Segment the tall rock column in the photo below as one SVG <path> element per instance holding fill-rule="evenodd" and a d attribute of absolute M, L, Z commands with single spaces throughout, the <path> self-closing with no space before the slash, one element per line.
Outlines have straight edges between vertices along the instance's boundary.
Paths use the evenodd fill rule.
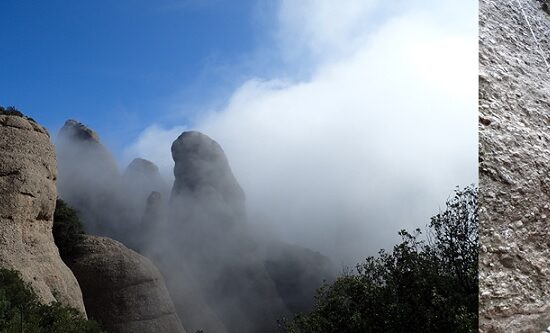
<path fill-rule="evenodd" d="M 183 132 L 172 145 L 172 153 L 175 163 L 174 172 L 175 180 L 171 197 L 169 222 L 173 232 L 167 233 L 173 237 L 170 242 L 177 252 L 181 252 L 181 259 L 201 291 L 207 303 L 221 319 L 228 332 L 248 333 L 277 331 L 277 320 L 288 315 L 288 311 L 280 298 L 273 281 L 266 270 L 263 259 L 259 251 L 259 245 L 248 230 L 246 218 L 244 193 L 233 174 L 225 154 L 219 144 L 204 134 L 197 132 Z"/>
<path fill-rule="evenodd" d="M 65 305 L 73 307 L 85 313 L 81 291 L 73 274 L 61 259 L 52 235 L 53 215 L 55 208 L 57 192 L 56 187 L 56 161 L 54 148 L 45 129 L 34 122 L 23 117 L 7 115 L 0 115 L 0 267 L 19 271 L 24 281 L 28 282 L 43 302 L 47 303 L 57 301 Z"/>

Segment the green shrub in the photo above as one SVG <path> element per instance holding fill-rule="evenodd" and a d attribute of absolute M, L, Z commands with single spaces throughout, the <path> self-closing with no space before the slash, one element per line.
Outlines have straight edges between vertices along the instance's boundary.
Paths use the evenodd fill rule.
<path fill-rule="evenodd" d="M 38 303 L 38 298 L 29 285 L 25 284 L 17 271 L 4 269 L 0 269 L 0 332 L 11 333 L 19 332 L 34 333 L 98 333 L 103 332 L 97 322 L 85 319 L 82 314 L 75 309 L 63 306 L 59 303 L 53 303 L 46 305 Z"/>
<path fill-rule="evenodd" d="M 81 240 L 84 234 L 84 227 L 77 215 L 76 211 L 70 207 L 61 199 L 57 199 L 54 216 L 53 231 L 54 241 L 60 252 L 62 259 L 65 260 L 74 255 L 78 244 Z"/>
<path fill-rule="evenodd" d="M 412 234 L 403 230 L 399 233 L 403 241 L 394 247 L 391 253 L 381 250 L 377 257 L 368 257 L 364 263 L 357 266 L 357 272 L 339 277 L 334 283 L 325 285 L 318 290 L 314 307 L 310 313 L 296 316 L 292 321 L 282 323 L 283 328 L 289 333 L 334 333 L 338 332 L 355 333 L 384 332 L 477 332 L 478 312 L 478 286 L 477 267 L 479 242 L 478 237 L 478 189 L 473 186 L 460 190 L 456 189 L 454 197 L 447 201 L 446 210 L 433 217 L 428 230 L 428 241 L 422 240 L 419 228 Z"/>

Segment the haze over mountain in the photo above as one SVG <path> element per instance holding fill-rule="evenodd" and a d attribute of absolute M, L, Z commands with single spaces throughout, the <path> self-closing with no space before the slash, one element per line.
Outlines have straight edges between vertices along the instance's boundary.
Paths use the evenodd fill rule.
<path fill-rule="evenodd" d="M 70 119 L 60 131 L 57 148 L 59 164 L 59 196 L 78 211 L 88 232 L 114 238 L 148 257 L 156 263 L 167 281 L 167 285 L 186 330 L 192 332 L 201 329 L 234 332 L 276 332 L 278 320 L 310 309 L 316 288 L 336 275 L 336 269 L 325 256 L 299 246 L 288 244 L 278 238 L 258 232 L 253 226 L 255 222 L 247 217 L 245 194 L 233 174 L 227 158 L 220 145 L 205 134 L 191 131 L 182 133 L 173 143 L 171 149 L 175 164 L 174 172 L 175 180 L 169 195 L 155 165 L 142 159 L 135 159 L 123 175 L 113 164 L 111 156 L 94 131 Z"/>

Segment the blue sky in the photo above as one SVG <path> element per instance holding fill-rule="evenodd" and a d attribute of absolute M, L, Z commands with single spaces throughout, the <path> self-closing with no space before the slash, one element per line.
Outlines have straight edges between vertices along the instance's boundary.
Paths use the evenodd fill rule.
<path fill-rule="evenodd" d="M 231 66 L 243 63 L 242 57 L 256 49 L 268 33 L 266 24 L 258 19 L 259 7 L 251 0 L 229 1 L 224 0 L 188 1 L 184 0 L 154 1 L 145 0 L 51 1 L 5 0 L 0 2 L 3 24 L 0 34 L 0 72 L 2 76 L 0 83 L 0 105 L 14 105 L 55 132 L 67 118 L 75 118 L 87 124 L 99 132 L 102 138 L 117 150 L 134 138 L 149 124 L 155 122 L 165 123 L 171 121 L 171 104 L 183 100 L 189 107 L 189 113 L 194 112 L 192 105 L 208 100 L 221 99 L 237 81 Z M 246 76 L 246 69 L 241 68 L 239 75 Z M 187 116 L 184 111 L 179 118 Z"/>

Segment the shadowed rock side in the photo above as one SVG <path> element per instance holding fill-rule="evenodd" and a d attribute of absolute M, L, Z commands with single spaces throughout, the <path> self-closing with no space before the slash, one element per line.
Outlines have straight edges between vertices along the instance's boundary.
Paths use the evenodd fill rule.
<path fill-rule="evenodd" d="M 79 281 L 82 291 L 86 308 L 90 317 L 99 321 L 108 332 L 121 333 L 185 332 L 183 327 L 177 315 L 161 275 L 149 260 L 114 240 L 107 238 L 91 236 L 85 236 L 83 241 L 77 247 L 75 256 L 69 259 L 68 263 Z"/>
<path fill-rule="evenodd" d="M 332 264 L 328 258 L 317 252 L 304 248 L 279 241 L 273 241 L 267 246 L 266 253 L 266 259 L 265 263 L 267 270 L 277 289 L 278 293 L 292 314 L 305 313 L 310 311 L 313 305 L 317 289 L 325 282 L 331 282 L 335 277 L 335 270 Z"/>
<path fill-rule="evenodd" d="M 275 332 L 277 328 L 277 320 L 288 313 L 264 265 L 264 261 L 258 250 L 258 246 L 247 229 L 244 202 L 244 194 L 232 173 L 224 153 L 220 146 L 206 135 L 196 132 L 185 132 L 172 144 L 172 153 L 175 163 L 174 171 L 175 179 L 171 200 L 170 220 L 173 228 L 177 228 L 180 232 L 169 242 L 178 246 L 186 267 L 194 281 L 199 282 L 198 286 L 207 303 L 222 320 L 229 332 Z"/>
<path fill-rule="evenodd" d="M 540 332 L 550 325 L 550 249 L 548 245 L 550 204 L 550 75 L 517 1 L 504 2 L 493 0 L 480 0 L 480 74 L 479 78 L 480 142 L 480 256 L 480 332 Z M 534 0 L 520 1 L 533 30 L 539 37 L 540 48 L 549 56 L 550 40 L 544 36 L 550 31 L 550 16 L 541 9 L 541 3 Z"/>
<path fill-rule="evenodd" d="M 160 193 L 153 191 L 147 199 L 147 207 L 143 216 L 141 229 L 145 236 L 139 244 L 140 252 L 150 258 L 164 274 L 166 282 L 180 318 L 184 318 L 183 324 L 188 332 L 196 332 L 200 330 L 207 332 L 226 333 L 226 328 L 218 316 L 210 309 L 202 295 L 187 266 L 182 259 L 181 250 L 177 244 L 173 244 L 170 239 L 179 237 L 181 230 L 173 230 L 167 222 L 165 201 Z"/>
<path fill-rule="evenodd" d="M 245 195 L 232 172 L 224 152 L 219 144 L 202 133 L 194 131 L 189 131 L 181 134 L 172 145 L 171 149 L 173 158 L 175 162 L 174 172 L 175 180 L 172 191 L 172 197 L 183 197 L 188 196 L 200 200 L 213 199 L 223 206 L 223 215 L 227 219 L 225 223 L 241 222 L 245 214 Z"/>
<path fill-rule="evenodd" d="M 55 301 L 73 307 L 85 313 L 81 292 L 77 281 L 72 273 L 62 261 L 52 236 L 53 216 L 57 194 L 56 185 L 56 164 L 54 148 L 45 129 L 33 122 L 17 116 L 0 115 L 0 267 L 18 270 L 24 281 L 28 282 L 44 303 Z"/>

